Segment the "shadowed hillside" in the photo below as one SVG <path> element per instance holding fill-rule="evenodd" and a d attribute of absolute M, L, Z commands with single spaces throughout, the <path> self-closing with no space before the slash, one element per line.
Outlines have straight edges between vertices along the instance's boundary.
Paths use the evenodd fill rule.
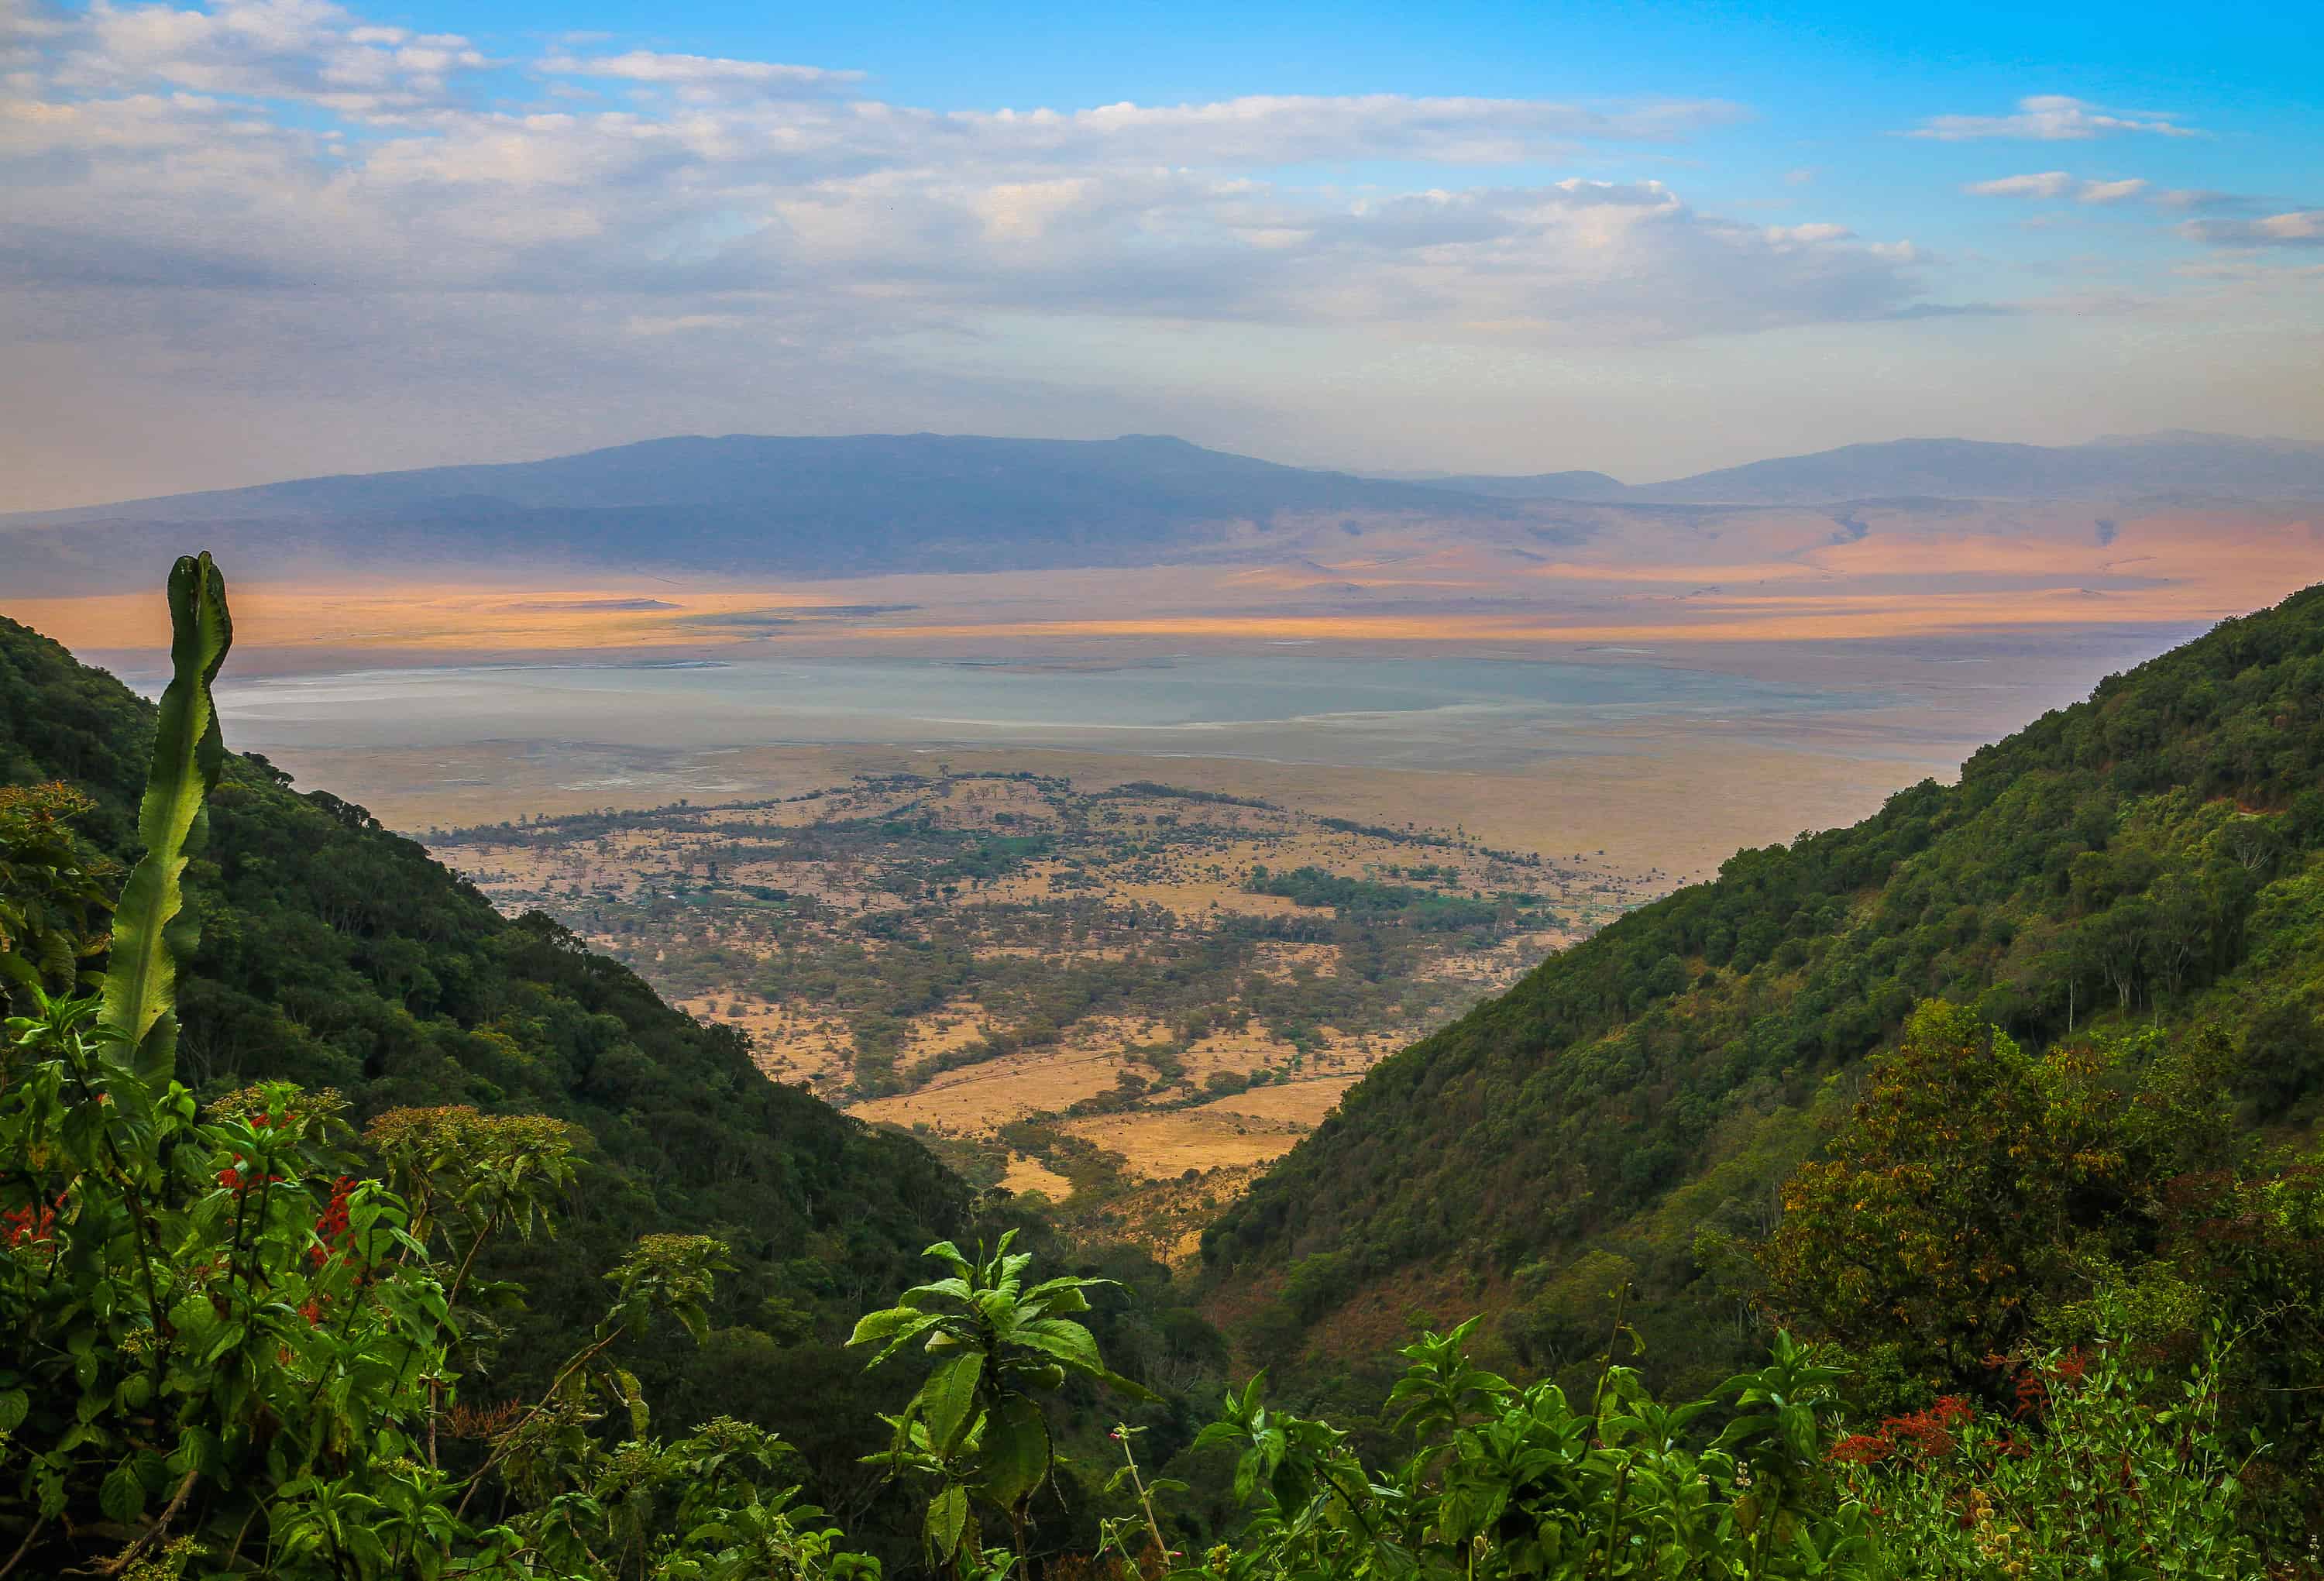
<path fill-rule="evenodd" d="M 2093 697 L 1975 755 L 1956 786 L 1916 785 L 1863 823 L 1734 856 L 1718 878 L 1642 909 L 1545 964 L 1516 988 L 1377 1068 L 1205 1237 L 1208 1270 L 1262 1354 L 1360 1354 L 1397 1332 L 1407 1309 L 1498 1310 L 1501 1337 L 1526 1363 L 1554 1369 L 1603 1342 L 1610 1289 L 1634 1282 L 1650 1350 L 1692 1378 L 1749 1349 L 1757 1277 L 1749 1251 L 1776 1223 L 1780 1183 L 1816 1151 L 1860 1091 L 1862 1061 L 1894 1038 L 1917 1000 L 1941 994 L 2038 1048 L 2092 1030 L 2177 1025 L 2218 1053 L 2246 1125 L 2291 1135 L 2313 1126 L 2324 1082 L 2324 586 L 2102 683 Z"/>
<path fill-rule="evenodd" d="M 506 921 L 472 887 L 356 807 L 324 793 L 300 794 L 262 758 L 234 756 L 209 807 L 210 837 L 186 878 L 200 940 L 180 992 L 179 1077 L 208 1094 L 275 1077 L 345 1093 L 358 1124 L 392 1107 L 472 1104 L 489 1112 L 546 1114 L 586 1128 L 578 1208 L 567 1236 L 513 1247 L 492 1271 L 525 1283 L 533 1310 L 512 1315 L 511 1367 L 479 1388 L 496 1398 L 541 1382 L 530 1371 L 566 1352 L 602 1304 L 602 1272 L 642 1232 L 716 1231 L 741 1264 L 721 1285 L 708 1344 L 670 1347 L 638 1367 L 649 1391 L 687 1421 L 724 1411 L 779 1425 L 817 1466 L 828 1494 L 844 1501 L 873 1480 L 853 1462 L 877 1440 L 867 1410 L 825 1410 L 864 1386 L 840 1346 L 858 1309 L 909 1273 L 922 1245 L 966 1224 L 970 1192 L 915 1143 L 866 1128 L 802 1091 L 767 1081 L 752 1064 L 742 1035 L 668 1009 L 641 980 L 539 915 Z M 36 632 L 0 619 L 0 787 L 63 779 L 96 800 L 80 826 L 117 863 L 134 857 L 135 802 L 152 749 L 155 709 Z"/>

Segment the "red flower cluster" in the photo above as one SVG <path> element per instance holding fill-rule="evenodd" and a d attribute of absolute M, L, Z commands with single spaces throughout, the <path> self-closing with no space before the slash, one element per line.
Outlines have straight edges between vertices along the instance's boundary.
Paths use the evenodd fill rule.
<path fill-rule="evenodd" d="M 2012 1381 L 2016 1402 L 2013 1415 L 2020 1419 L 2038 1415 L 2049 1406 L 2053 1384 L 2070 1388 L 2083 1382 L 2089 1372 L 2089 1360 L 2079 1347 L 2045 1364 L 2037 1362 L 2025 1365 Z M 1988 1366 L 1998 1371 L 2012 1365 L 2010 1358 L 1992 1355 L 1986 1359 Z"/>
<path fill-rule="evenodd" d="M 233 1165 L 221 1171 L 217 1179 L 220 1186 L 239 1193 L 244 1192 L 256 1186 L 281 1183 L 284 1178 L 279 1174 L 254 1175 L 244 1176 L 241 1168 L 246 1162 L 242 1154 L 235 1154 Z"/>
<path fill-rule="evenodd" d="M 2020 1419 L 2037 1414 L 2048 1404 L 2049 1390 L 2045 1382 L 2039 1374 L 2029 1371 L 2019 1374 L 2015 1381 L 2015 1405 L 2012 1415 Z"/>
<path fill-rule="evenodd" d="M 41 1245 L 52 1241 L 57 1211 L 63 1204 L 64 1193 L 60 1192 L 52 1205 L 42 1205 L 37 1201 L 0 1213 L 0 1225 L 5 1225 L 5 1245 L 12 1249 L 27 1244 Z"/>
<path fill-rule="evenodd" d="M 1954 1430 L 1974 1415 L 1972 1408 L 1960 1396 L 1946 1395 L 1923 1411 L 1886 1419 L 1877 1433 L 1850 1435 L 1839 1440 L 1828 1454 L 1832 1462 L 1847 1465 L 1869 1465 L 1903 1452 L 1925 1460 L 1948 1455 L 1955 1448 Z"/>
<path fill-rule="evenodd" d="M 1953 1429 L 1972 1419 L 1973 1409 L 1959 1396 L 1946 1395 L 1927 1410 L 1887 1420 L 1883 1427 L 1923 1457 L 1940 1457 L 1950 1453 L 1954 1447 Z"/>
<path fill-rule="evenodd" d="M 356 1183 L 353 1177 L 341 1176 L 335 1183 L 332 1196 L 323 1214 L 314 1222 L 314 1231 L 320 1244 L 309 1248 L 309 1257 L 313 1265 L 320 1269 L 350 1235 L 348 1200 Z"/>
<path fill-rule="evenodd" d="M 1848 1435 L 1838 1440 L 1829 1452 L 1829 1459 L 1834 1463 L 1845 1465 L 1868 1465 L 1885 1459 L 1895 1447 L 1885 1433 Z"/>

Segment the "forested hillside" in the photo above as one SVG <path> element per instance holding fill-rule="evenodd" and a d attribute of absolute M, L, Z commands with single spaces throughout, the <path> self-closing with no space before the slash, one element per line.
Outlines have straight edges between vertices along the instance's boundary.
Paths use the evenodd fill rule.
<path fill-rule="evenodd" d="M 873 1130 L 756 1071 L 738 1034 L 669 1010 L 626 968 L 588 952 L 546 918 L 505 921 L 467 885 L 355 807 L 323 793 L 300 794 L 261 758 L 233 757 L 209 806 L 210 838 L 186 878 L 200 941 L 180 993 L 179 1077 L 206 1094 L 278 1077 L 345 1094 L 357 1125 L 395 1106 L 474 1105 L 489 1113 L 545 1114 L 585 1127 L 575 1213 L 564 1236 L 512 1245 L 491 1271 L 525 1284 L 531 1311 L 511 1315 L 504 1374 L 483 1386 L 496 1396 L 540 1387 L 534 1371 L 567 1353 L 603 1307 L 603 1273 L 645 1231 L 714 1231 L 733 1248 L 739 1270 L 721 1282 L 708 1344 L 654 1347 L 632 1362 L 650 1395 L 684 1423 L 724 1412 L 776 1426 L 810 1457 L 826 1499 L 846 1507 L 877 1478 L 853 1459 L 879 1441 L 858 1365 L 839 1348 L 857 1312 L 913 1272 L 922 1246 L 967 1227 L 971 1193 L 915 1143 Z M 62 780 L 95 801 L 73 823 L 118 864 L 135 856 L 135 808 L 153 740 L 154 708 L 25 627 L 0 619 L 0 787 Z"/>
<path fill-rule="evenodd" d="M 1514 1362 L 1555 1371 L 1602 1347 L 1618 1288 L 1668 1382 L 1696 1383 L 1756 1346 L 1766 1300 L 1758 1249 L 1779 1220 L 1784 1181 L 1818 1153 L 1864 1089 L 1864 1059 L 1895 1039 L 1918 1000 L 1942 995 L 2034 1049 L 2159 1025 L 2209 1063 L 2234 1135 L 2288 1143 L 2313 1128 L 2324 1071 L 2324 588 L 2313 588 L 2131 672 L 1970 759 L 1957 786 L 1917 785 L 1864 823 L 1735 856 L 1717 878 L 1642 909 L 1544 965 L 1515 989 L 1379 1067 L 1204 1239 L 1209 1277 L 1259 1356 L 1360 1359 L 1419 1305 L 1443 1315 L 1488 1309 Z M 2110 1081 L 2131 1088 L 2152 1056 L 2132 1049 Z"/>

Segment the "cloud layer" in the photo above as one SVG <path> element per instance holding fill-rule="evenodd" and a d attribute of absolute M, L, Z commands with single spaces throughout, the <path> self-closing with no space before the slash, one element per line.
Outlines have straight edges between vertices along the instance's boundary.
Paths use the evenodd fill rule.
<path fill-rule="evenodd" d="M 980 310 L 1033 308 L 1196 319 L 1484 325 L 1578 340 L 1656 338 L 1895 311 L 1914 296 L 1910 252 L 1860 244 L 1836 226 L 1771 232 L 1697 213 L 1658 183 L 1587 180 L 1416 191 L 1335 186 L 1304 171 L 1385 160 L 1468 170 L 1572 159 L 1585 149 L 1664 144 L 1736 120 L 1733 106 L 1688 101 L 1601 106 L 1484 98 L 1255 97 L 1206 104 L 939 113 L 856 96 L 857 74 L 807 66 L 628 51 L 492 62 L 466 39 L 373 26 L 322 0 L 220 0 L 205 12 L 100 2 L 81 18 L 51 21 L 0 121 L 0 156 L 22 200 L 6 262 L 34 289 L 83 291 L 93 281 L 215 290 L 553 297 L 654 332 L 772 318 L 801 333 L 861 317 L 861 328 L 956 325 Z M 526 108 L 487 107 L 467 80 L 489 69 L 521 72 L 537 102 Z M 299 106 L 332 113 L 321 131 Z"/>
<path fill-rule="evenodd" d="M 244 453 L 258 473 L 445 460 L 445 433 L 482 455 L 533 452 L 710 422 L 822 432 L 914 426 L 1089 434 L 1213 412 L 1213 439 L 1269 400 L 1255 381 L 1330 383 L 1315 399 L 1393 428 L 1399 421 L 1354 370 L 1448 380 L 1481 402 L 1468 359 L 1654 359 L 1743 338 L 1904 325 L 1956 313 L 1926 248 L 1816 213 L 1812 167 L 1783 175 L 1784 225 L 1748 221 L 1688 200 L 1693 164 L 1748 124 L 1744 106 L 1689 97 L 1592 103 L 1468 97 L 1254 95 L 1204 103 L 937 110 L 890 101 L 843 66 L 657 52 L 613 40 L 572 40 L 512 55 L 465 37 L 382 25 L 327 0 L 213 0 L 207 5 L 0 0 L 0 472 L 33 479 L 1 509 L 250 478 L 182 466 Z M 2306 245 L 2313 214 L 2259 216 L 2227 195 L 2049 171 L 1975 183 L 1975 193 L 2163 206 L 2191 241 L 2234 250 Z M 2042 97 L 2003 116 L 1937 116 L 1913 134 L 1941 140 L 2195 134 L 2176 117 Z"/>
<path fill-rule="evenodd" d="M 2202 135 L 2198 130 L 2183 125 L 2181 117 L 2161 112 L 2120 112 L 2104 109 L 2074 97 L 2052 95 L 2020 98 L 2014 113 L 2004 115 L 1944 115 L 1929 119 L 1909 134 L 1916 137 L 1948 142 L 2003 138 L 2043 141 L 2083 141 L 2115 133 L 2135 133 L 2181 138 Z"/>

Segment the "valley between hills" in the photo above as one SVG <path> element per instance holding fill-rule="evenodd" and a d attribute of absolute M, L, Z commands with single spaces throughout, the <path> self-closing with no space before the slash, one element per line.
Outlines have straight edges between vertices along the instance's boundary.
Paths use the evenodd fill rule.
<path fill-rule="evenodd" d="M 875 1124 L 908 1129 L 975 1183 L 1042 1193 L 1081 1229 L 1136 1241 L 1174 1265 L 1195 1255 L 1200 1227 L 1326 1116 L 1362 1072 L 1671 883 L 1659 870 L 1631 874 L 1598 854 L 1500 849 L 1459 827 L 1358 823 L 1250 795 L 1165 783 L 960 768 L 946 761 L 925 772 L 872 773 L 767 799 L 571 813 L 436 832 L 429 848 L 512 915 L 540 908 L 645 977 L 673 1006 L 748 1033 L 760 1068 Z"/>

